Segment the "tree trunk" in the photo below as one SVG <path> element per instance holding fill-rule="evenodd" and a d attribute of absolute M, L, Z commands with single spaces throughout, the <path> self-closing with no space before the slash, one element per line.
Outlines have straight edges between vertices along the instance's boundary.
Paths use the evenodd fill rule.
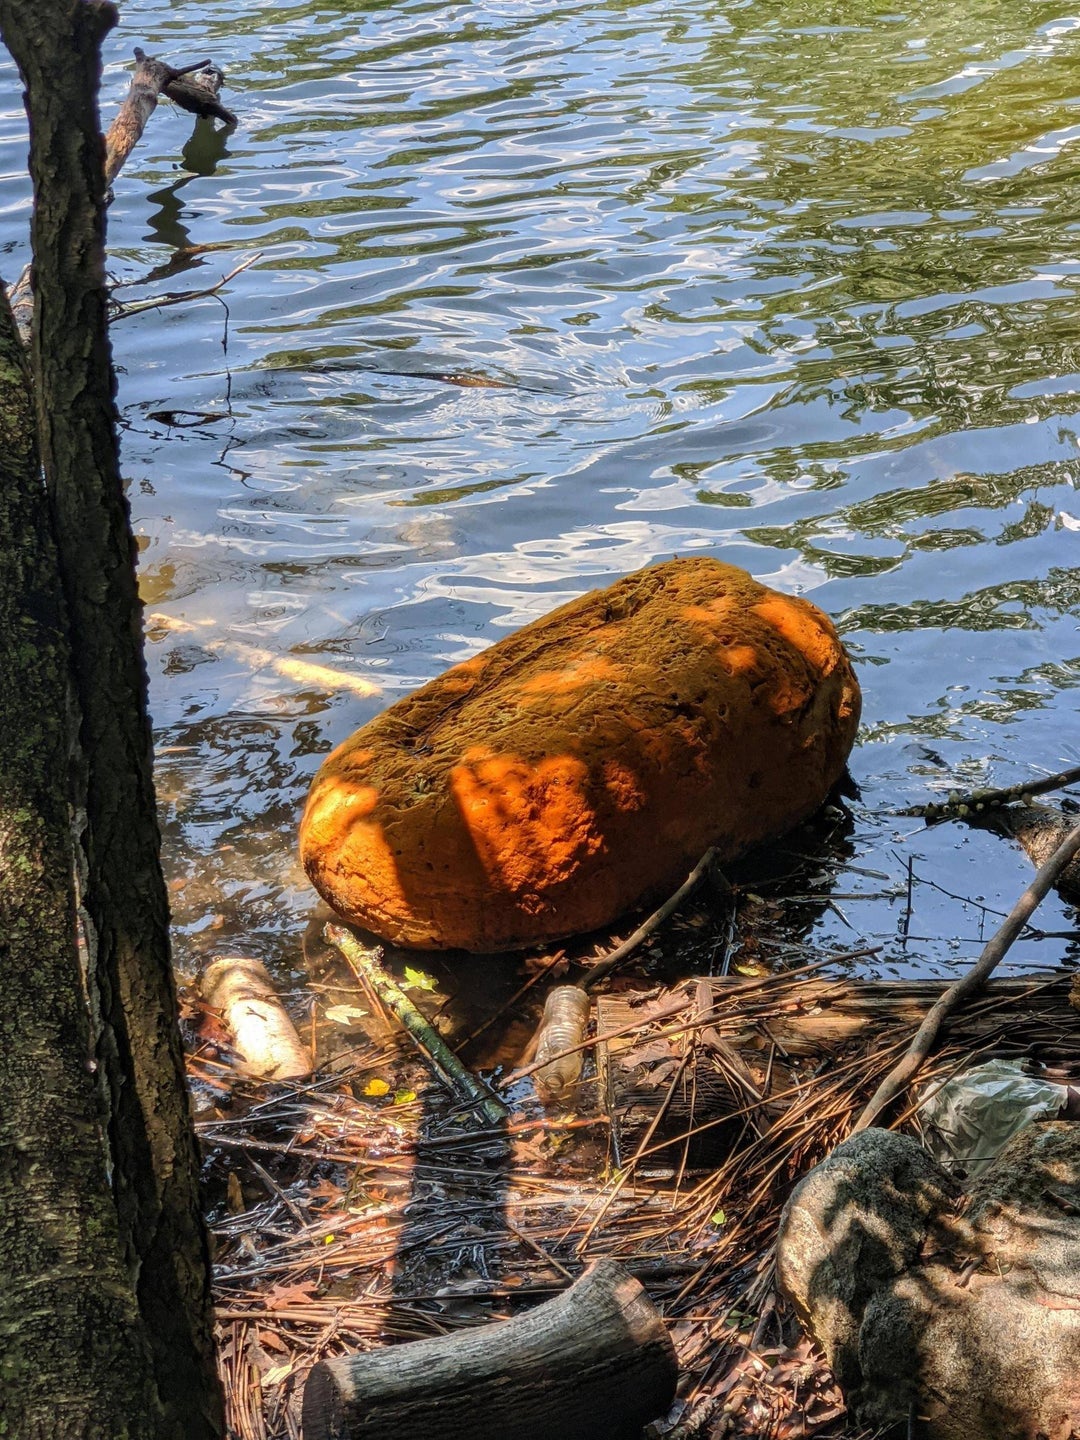
<path fill-rule="evenodd" d="M 0 295 L 0 586 L 0 962 L 0 1250 L 5 1268 L 0 1302 L 0 1434 L 27 1440 L 85 1437 L 152 1437 L 158 1433 L 146 1337 L 121 1257 L 117 1219 L 107 1176 L 100 1091 L 92 1071 L 90 1021 L 77 946 L 70 817 L 63 781 L 71 760 L 68 653 L 61 616 L 55 548 L 46 515 L 24 356 L 6 298 Z"/>
<path fill-rule="evenodd" d="M 85 810 L 81 865 L 89 949 L 88 984 L 100 1071 L 108 1104 L 107 1135 L 121 1244 L 153 1352 L 157 1391 L 166 1417 L 160 1435 L 206 1440 L 221 1433 L 220 1404 L 214 1371 L 207 1239 L 200 1212 L 197 1150 L 184 1086 L 152 776 L 152 755 L 133 543 L 119 469 L 104 280 L 104 154 L 97 109 L 101 39 L 117 19 L 114 6 L 97 0 L 0 0 L 0 30 L 23 75 L 30 124 L 35 298 L 32 355 L 38 427 L 69 629 L 83 771 L 77 780 Z"/>
<path fill-rule="evenodd" d="M 601 1260 L 559 1296 L 512 1320 L 315 1365 L 306 1384 L 303 1405 L 304 1440 L 550 1440 L 638 1440 L 644 1425 L 667 1411 L 674 1399 L 678 1370 L 673 1346 L 660 1317 L 639 1284 L 613 1260 Z"/>

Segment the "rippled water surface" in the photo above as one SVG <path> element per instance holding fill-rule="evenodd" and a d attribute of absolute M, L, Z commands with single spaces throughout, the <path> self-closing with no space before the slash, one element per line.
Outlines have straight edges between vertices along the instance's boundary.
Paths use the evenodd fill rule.
<path fill-rule="evenodd" d="M 827 608 L 856 656 L 865 695 L 864 729 L 851 767 L 862 792 L 830 902 L 807 912 L 814 941 L 882 944 L 881 973 L 969 958 L 990 916 L 944 892 L 1008 909 L 1030 871 L 1003 840 L 901 820 L 887 811 L 958 783 L 1005 783 L 1077 760 L 1080 468 L 1080 18 L 1055 3 L 980 0 L 913 6 L 837 3 L 593 3 L 355 4 L 132 0 L 109 44 L 102 102 L 108 119 L 123 93 L 135 44 L 180 63 L 209 54 L 225 68 L 240 128 L 224 136 L 163 105 L 117 184 L 110 220 L 111 271 L 128 299 L 209 284 L 258 252 L 217 298 L 135 315 L 114 324 L 127 475 L 142 553 L 162 799 L 183 964 L 242 941 L 288 971 L 314 904 L 293 857 L 298 810 L 320 755 L 390 700 L 564 600 L 660 557 L 706 551 Z M 18 87 L 10 67 L 2 73 L 0 236 L 8 279 L 24 260 L 27 189 Z M 1020 962 L 1056 962 L 1067 940 L 1021 944 Z M 1066 929 L 1072 918 L 1053 902 L 1042 923 Z M 914 907 L 903 939 L 909 859 Z"/>

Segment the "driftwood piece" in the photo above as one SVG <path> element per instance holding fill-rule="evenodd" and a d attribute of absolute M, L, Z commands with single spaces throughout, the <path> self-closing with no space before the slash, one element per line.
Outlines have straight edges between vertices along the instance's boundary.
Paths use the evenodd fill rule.
<path fill-rule="evenodd" d="M 982 788 L 966 793 L 954 792 L 944 801 L 906 808 L 895 813 L 900 815 L 925 818 L 928 824 L 955 818 L 968 818 L 974 814 L 1015 802 L 1026 804 L 1033 796 L 1064 788 L 1080 781 L 1080 767 L 1072 767 L 1064 771 L 1035 780 L 999 789 Z"/>
<path fill-rule="evenodd" d="M 313 1064 L 311 1053 L 303 1043 L 276 993 L 272 980 L 260 960 L 244 957 L 221 957 L 213 962 L 202 975 L 201 988 L 207 1003 L 221 1014 L 240 1059 L 243 1073 L 264 1080 L 300 1079 L 312 1074 Z"/>
<path fill-rule="evenodd" d="M 1038 872 L 972 967 L 942 995 L 930 1010 L 905 1053 L 884 1079 L 856 1122 L 852 1133 L 857 1133 L 873 1124 L 877 1116 L 903 1089 L 920 1068 L 930 1053 L 943 1023 L 949 1013 L 983 986 L 1021 932 L 1029 917 L 1080 849 L 1080 823 L 1069 832 Z"/>
<path fill-rule="evenodd" d="M 994 808 L 964 817 L 969 824 L 1017 840 L 1036 867 L 1045 863 L 1074 827 L 1077 817 L 1075 813 L 1067 813 L 1056 806 L 1027 803 Z M 1055 880 L 1055 889 L 1065 902 L 1072 905 L 1080 905 L 1080 859 L 1074 857 Z"/>
<path fill-rule="evenodd" d="M 312 1370 L 303 1395 L 303 1434 L 309 1440 L 491 1440 L 637 1440 L 644 1424 L 667 1411 L 673 1401 L 678 1372 L 674 1349 L 660 1316 L 637 1281 L 612 1260 L 600 1260 L 561 1295 L 512 1320 L 355 1356 L 323 1361 Z"/>
<path fill-rule="evenodd" d="M 359 979 L 373 990 L 382 1004 L 393 1013 L 408 1033 L 436 1075 L 458 1099 L 478 1109 L 487 1123 L 497 1126 L 504 1124 L 510 1114 L 506 1106 L 479 1080 L 467 1070 L 404 992 L 381 966 L 378 951 L 366 950 L 343 925 L 326 924 L 324 935 L 328 942 L 338 949 Z"/>
<path fill-rule="evenodd" d="M 162 92 L 166 93 L 185 109 L 204 115 L 216 115 L 230 124 L 236 124 L 236 117 L 217 102 L 220 72 L 208 59 L 177 69 L 136 48 L 134 52 L 137 64 L 128 93 L 106 135 L 105 173 L 107 186 L 111 186 L 141 136 Z M 209 77 L 204 80 L 192 79 L 195 71 Z"/>
<path fill-rule="evenodd" d="M 238 117 L 220 102 L 219 92 L 224 80 L 224 72 L 218 67 L 208 62 L 192 73 L 185 70 L 178 72 L 163 86 L 163 93 L 178 106 L 202 118 L 219 119 L 229 126 L 235 126 L 238 122 Z"/>
<path fill-rule="evenodd" d="M 809 1059 L 813 1067 L 914 1033 L 949 986 L 947 980 L 865 980 L 779 975 L 771 979 L 777 998 L 765 1010 L 747 1005 L 745 1014 L 731 1011 L 746 982 L 733 976 L 713 977 L 697 981 L 697 1010 L 709 1015 L 709 1000 L 724 1020 L 700 1028 L 702 1055 L 692 1084 L 686 1076 L 667 1101 L 667 1110 L 649 1143 L 653 1151 L 683 1143 L 689 1131 L 698 1131 L 690 1146 L 691 1165 L 716 1165 L 748 1120 L 757 1129 L 773 1124 L 789 1102 L 794 1067 Z M 597 1062 L 601 1102 L 611 1124 L 614 1149 L 620 1165 L 636 1151 L 665 1097 L 671 1078 L 681 1059 L 681 1027 L 668 1023 L 658 1032 L 643 1026 L 642 1011 L 626 993 L 601 996 L 597 1003 Z M 951 1042 L 965 1050 L 1027 1058 L 1053 1066 L 1077 1054 L 1075 1016 L 1069 1007 L 1069 974 L 990 979 L 978 1001 L 950 1014 L 944 1023 Z M 679 1009 L 664 1008 L 667 1023 L 691 1012 L 688 997 Z M 723 1055 L 716 1054 L 715 1037 L 723 1040 Z M 661 1153 L 655 1163 L 669 1163 Z"/>
<path fill-rule="evenodd" d="M 603 995 L 597 1002 L 597 1028 L 606 1038 L 597 1049 L 597 1068 L 601 1103 L 610 1120 L 616 1162 L 622 1167 L 646 1142 L 650 1151 L 659 1152 L 667 1145 L 682 1144 L 689 1131 L 705 1122 L 715 1121 L 741 1107 L 743 1100 L 735 1100 L 728 1077 L 710 1065 L 698 1064 L 693 1071 L 686 1065 L 686 1033 L 665 1038 L 652 1032 L 630 994 Z M 691 1144 L 687 1157 L 693 1168 L 718 1164 L 731 1139 L 719 1128 L 711 1128 Z M 696 1001 L 701 1014 L 708 1016 L 710 999 L 699 993 Z M 654 1164 L 670 1164 L 671 1151 L 666 1155 L 657 1153 Z M 698 1033 L 709 1033 L 707 1019 Z M 688 1001 L 682 1013 L 691 1014 Z"/>

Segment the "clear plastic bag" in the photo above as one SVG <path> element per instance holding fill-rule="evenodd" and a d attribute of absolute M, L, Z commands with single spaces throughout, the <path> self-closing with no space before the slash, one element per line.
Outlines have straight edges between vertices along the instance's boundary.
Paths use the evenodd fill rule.
<path fill-rule="evenodd" d="M 1021 1061 L 994 1059 L 962 1072 L 938 1087 L 936 1081 L 926 1087 L 918 1115 L 924 1130 L 924 1143 L 939 1162 L 950 1171 L 962 1169 L 969 1178 L 984 1171 L 1012 1136 L 1033 1121 L 1057 1118 L 1069 1100 L 1069 1088 L 1026 1073 Z"/>

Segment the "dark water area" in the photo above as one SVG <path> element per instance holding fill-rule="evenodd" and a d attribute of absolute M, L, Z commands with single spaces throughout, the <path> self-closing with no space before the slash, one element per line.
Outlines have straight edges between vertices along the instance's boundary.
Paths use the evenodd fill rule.
<path fill-rule="evenodd" d="M 829 611 L 856 659 L 866 709 L 851 767 L 860 797 L 816 827 L 786 888 L 785 914 L 763 880 L 738 922 L 818 949 L 882 948 L 859 968 L 884 975 L 945 973 L 970 958 L 1031 875 L 1022 854 L 991 834 L 921 826 L 892 812 L 962 785 L 1006 784 L 1077 761 L 1080 580 L 1080 18 L 1058 4 L 987 0 L 903 8 L 847 3 L 589 3 L 357 4 L 131 0 L 108 43 L 102 105 L 107 122 L 123 95 L 134 45 L 180 64 L 209 55 L 225 68 L 239 128 L 224 135 L 163 104 L 118 182 L 109 222 L 110 272 L 126 301 L 208 284 L 258 254 L 219 296 L 121 318 L 113 327 L 126 470 L 141 552 L 162 813 L 181 971 L 231 949 L 261 955 L 284 981 L 300 983 L 317 906 L 296 861 L 295 832 L 310 776 L 331 746 L 397 696 L 583 591 L 672 554 L 711 553 Z M 0 257 L 8 281 L 27 258 L 24 119 L 11 66 L 0 72 Z M 1015 964 L 1053 966 L 1074 954 L 1064 936 L 1020 942 Z M 492 962 L 431 963 L 456 988 L 485 995 Z M 1046 930 L 1071 931 L 1073 914 L 1051 898 L 1039 914 Z M 712 963 L 722 914 L 702 942 L 687 943 L 694 965 Z M 502 966 L 499 994 L 520 982 Z"/>

